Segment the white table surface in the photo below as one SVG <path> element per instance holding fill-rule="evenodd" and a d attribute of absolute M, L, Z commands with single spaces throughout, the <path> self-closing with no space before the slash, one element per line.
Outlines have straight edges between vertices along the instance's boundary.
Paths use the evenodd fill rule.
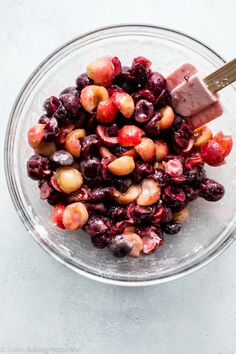
<path fill-rule="evenodd" d="M 58 263 L 43 251 L 28 234 L 18 217 L 9 196 L 4 178 L 3 159 L 1 154 L 0 236 L 0 352 L 68 353 L 99 354 L 150 354 L 154 353 L 165 354 L 236 354 L 236 242 L 223 255 L 206 267 L 191 275 L 173 282 L 157 286 L 142 288 L 126 288 L 104 285 L 80 276 Z M 39 62 L 53 50 L 71 38 L 98 27 L 116 23 L 139 22 L 167 26 L 186 32 L 198 38 L 217 50 L 228 60 L 236 55 L 236 0 L 213 1 L 209 0 L 187 1 L 175 0 L 171 1 L 150 0 L 140 1 L 118 0 L 76 0 L 42 0 L 38 1 L 22 0 L 0 0 L 0 124 L 1 150 L 3 154 L 4 133 L 10 110 L 18 92 L 29 75 Z"/>

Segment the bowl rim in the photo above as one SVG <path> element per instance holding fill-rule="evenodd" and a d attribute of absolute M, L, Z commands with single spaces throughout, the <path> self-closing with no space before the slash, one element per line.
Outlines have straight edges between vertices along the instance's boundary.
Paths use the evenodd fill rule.
<path fill-rule="evenodd" d="M 149 24 L 129 23 L 131 24 L 119 24 L 102 27 L 96 29 L 75 37 L 57 48 L 53 51 L 38 65 L 25 82 L 22 88 L 16 98 L 10 113 L 5 134 L 4 153 L 4 159 L 5 177 L 10 195 L 15 208 L 26 229 L 43 249 L 55 259 L 64 265 L 78 273 L 88 278 L 104 283 L 112 285 L 129 286 L 143 286 L 160 284 L 174 280 L 190 274 L 206 265 L 223 252 L 235 239 L 235 232 L 230 232 L 225 240 L 218 247 L 197 260 L 194 264 L 190 265 L 183 269 L 178 270 L 175 274 L 168 274 L 160 278 L 148 280 L 121 280 L 100 276 L 86 270 L 80 269 L 67 259 L 62 257 L 48 244 L 43 240 L 38 238 L 35 231 L 27 217 L 19 201 L 20 197 L 14 182 L 13 174 L 11 174 L 10 169 L 11 161 L 7 153 L 10 142 L 9 138 L 14 116 L 21 99 L 30 84 L 41 71 L 51 58 L 55 56 L 66 47 L 71 45 L 77 41 L 92 35 L 101 32 L 117 29 L 143 28 L 144 29 L 162 30 L 174 34 L 181 36 L 199 44 L 212 53 L 223 62 L 226 62 L 225 59 L 214 50 L 204 43 L 196 38 L 185 33 L 168 27 Z"/>

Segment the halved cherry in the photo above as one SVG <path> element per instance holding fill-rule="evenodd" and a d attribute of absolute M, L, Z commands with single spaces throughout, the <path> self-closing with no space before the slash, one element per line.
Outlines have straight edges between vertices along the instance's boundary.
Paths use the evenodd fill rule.
<path fill-rule="evenodd" d="M 136 200 L 141 192 L 141 189 L 139 185 L 131 185 L 127 191 L 123 193 L 122 193 L 118 191 L 115 192 L 115 198 L 116 202 L 120 204 L 127 205 L 135 201 L 137 201 Z"/>
<path fill-rule="evenodd" d="M 145 236 L 142 238 L 143 244 L 143 249 L 142 251 L 143 253 L 148 255 L 153 253 L 157 248 L 161 246 L 164 242 L 163 238 L 162 238 L 157 235 L 153 236 L 149 237 L 150 236 Z"/>
<path fill-rule="evenodd" d="M 111 162 L 108 166 L 108 170 L 113 174 L 119 176 L 123 176 L 132 173 L 135 167 L 135 163 L 133 157 L 129 156 L 122 156 Z"/>
<path fill-rule="evenodd" d="M 232 137 L 229 135 L 224 135 L 222 131 L 221 131 L 217 133 L 213 138 L 214 141 L 218 142 L 224 151 L 225 157 L 229 155 L 232 149 L 233 143 Z"/>
<path fill-rule="evenodd" d="M 105 146 L 113 146 L 117 144 L 118 144 L 118 137 L 114 136 L 109 136 L 107 127 L 106 126 L 98 125 L 96 131 L 97 135 Z"/>
<path fill-rule="evenodd" d="M 204 145 L 207 141 L 212 139 L 212 131 L 205 125 L 204 125 L 194 130 L 194 147 L 199 148 Z"/>
<path fill-rule="evenodd" d="M 65 228 L 62 221 L 63 213 L 65 209 L 65 205 L 64 205 L 60 203 L 60 204 L 55 205 L 52 211 L 51 218 L 52 221 L 54 225 L 62 229 L 66 229 Z"/>
<path fill-rule="evenodd" d="M 119 130 L 118 135 L 118 140 L 120 144 L 121 145 L 125 147 L 129 147 L 138 145 L 141 141 L 142 136 L 144 135 L 144 131 L 138 127 L 134 125 L 125 125 Z"/>
<path fill-rule="evenodd" d="M 138 257 L 143 249 L 143 242 L 141 238 L 138 234 L 132 232 L 128 232 L 123 234 L 123 237 L 127 238 L 128 240 L 132 242 L 132 248 L 129 254 L 129 256 Z"/>
<path fill-rule="evenodd" d="M 75 157 L 79 157 L 81 152 L 81 148 L 80 139 L 84 138 L 86 134 L 85 130 L 83 129 L 76 129 L 67 134 L 64 144 L 65 149 Z"/>
<path fill-rule="evenodd" d="M 114 103 L 118 109 L 126 118 L 130 118 L 133 115 L 134 111 L 134 103 L 133 99 L 129 94 L 125 92 L 120 92 L 116 91 L 112 94 L 111 98 Z"/>
<path fill-rule="evenodd" d="M 81 173 L 76 169 L 70 166 L 65 166 L 67 167 L 60 167 L 55 171 L 54 176 L 56 182 L 61 190 L 65 193 L 69 194 L 77 190 L 82 186 L 83 182 L 83 178 Z"/>
<path fill-rule="evenodd" d="M 167 129 L 171 127 L 173 123 L 174 119 L 174 113 L 173 109 L 169 106 L 166 106 L 160 110 L 160 112 L 162 116 L 161 120 L 158 123 L 161 130 Z"/>
<path fill-rule="evenodd" d="M 161 193 L 161 189 L 155 181 L 147 178 L 147 179 L 142 180 L 141 185 L 140 183 L 141 191 L 136 201 L 138 205 L 143 206 L 149 206 L 155 204 L 160 198 Z"/>
<path fill-rule="evenodd" d="M 83 107 L 87 112 L 92 113 L 94 109 L 98 106 L 99 102 L 107 100 L 109 97 L 108 93 L 105 87 L 101 86 L 93 85 L 88 85 L 81 91 L 80 100 Z"/>
<path fill-rule="evenodd" d="M 171 159 L 167 162 L 163 161 L 162 164 L 164 167 L 165 172 L 171 176 L 174 177 L 182 176 L 183 174 L 183 166 L 181 162 L 179 160 L 175 159 Z"/>
<path fill-rule="evenodd" d="M 112 123 L 115 119 L 118 112 L 118 110 L 117 108 L 111 99 L 107 99 L 107 100 L 99 102 L 97 109 L 96 116 L 97 120 L 101 123 L 106 124 Z"/>
<path fill-rule="evenodd" d="M 32 126 L 29 130 L 27 134 L 28 140 L 29 145 L 33 148 L 36 149 L 44 137 L 45 135 L 45 124 L 35 124 L 37 125 Z"/>
<path fill-rule="evenodd" d="M 135 149 L 137 152 L 145 162 L 150 162 L 155 158 L 156 150 L 156 146 L 152 139 L 144 137 L 143 137 L 138 145 L 135 146 Z"/>
<path fill-rule="evenodd" d="M 225 152 L 221 145 L 216 141 L 214 140 L 209 140 L 208 142 L 201 147 L 201 155 L 205 163 L 206 162 L 208 165 L 213 166 L 218 166 L 223 164 L 224 163 L 225 155 L 226 157 Z"/>
<path fill-rule="evenodd" d="M 73 231 L 79 228 L 81 228 L 87 223 L 89 216 L 86 208 L 84 204 L 80 202 L 78 202 L 67 205 L 63 213 L 62 217 L 62 221 L 64 226 L 66 230 Z"/>
<path fill-rule="evenodd" d="M 86 71 L 87 75 L 90 79 L 94 80 L 94 83 L 98 85 L 109 86 L 112 82 L 112 80 L 117 73 L 119 73 L 121 68 L 120 65 L 119 59 L 115 57 L 113 58 L 110 56 L 106 56 L 104 57 L 98 58 L 91 62 L 87 67 Z"/>
<path fill-rule="evenodd" d="M 169 149 L 167 143 L 165 141 L 161 140 L 155 140 L 156 154 L 156 161 L 159 162 L 163 160 L 169 153 Z"/>

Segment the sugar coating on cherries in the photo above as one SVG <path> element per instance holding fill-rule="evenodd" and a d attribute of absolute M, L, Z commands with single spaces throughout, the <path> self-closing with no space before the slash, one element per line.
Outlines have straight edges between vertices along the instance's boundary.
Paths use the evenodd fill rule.
<path fill-rule="evenodd" d="M 230 153 L 233 145 L 232 138 L 221 131 L 214 135 L 209 127 L 201 126 L 193 131 L 187 120 L 175 113 L 171 103 L 171 95 L 168 89 L 166 79 L 159 71 L 155 71 L 150 60 L 142 56 L 134 58 L 130 66 L 123 65 L 118 57 L 110 55 L 93 60 L 87 65 L 86 72 L 79 74 L 75 81 L 75 86 L 66 87 L 62 92 L 45 99 L 43 106 L 44 113 L 27 132 L 28 143 L 34 152 L 27 162 L 27 172 L 29 177 L 38 182 L 40 199 L 47 201 L 52 207 L 51 218 L 53 224 L 63 230 L 68 231 L 85 230 L 90 237 L 93 246 L 100 249 L 107 248 L 113 256 L 120 258 L 127 256 L 137 257 L 151 255 L 164 244 L 164 234 L 172 236 L 181 230 L 183 224 L 189 217 L 188 204 L 199 197 L 211 202 L 216 202 L 224 196 L 225 190 L 223 185 L 207 177 L 204 165 L 219 166 L 226 163 L 225 159 Z"/>

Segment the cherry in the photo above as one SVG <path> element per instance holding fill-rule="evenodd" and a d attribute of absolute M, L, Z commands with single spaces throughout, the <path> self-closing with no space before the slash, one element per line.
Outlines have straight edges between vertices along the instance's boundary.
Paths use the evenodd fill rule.
<path fill-rule="evenodd" d="M 115 119 L 118 112 L 118 110 L 117 108 L 111 99 L 107 99 L 109 100 L 102 101 L 98 104 L 96 116 L 97 120 L 101 123 L 107 124 L 112 123 Z"/>
<path fill-rule="evenodd" d="M 113 102 L 118 109 L 126 118 L 130 118 L 133 115 L 134 111 L 134 102 L 132 97 L 127 93 L 123 91 L 124 92 L 120 92 L 116 91 L 112 94 L 111 98 Z"/>
<path fill-rule="evenodd" d="M 102 57 L 95 60 L 90 63 L 87 67 L 86 72 L 88 77 L 93 80 L 96 85 L 110 86 L 108 85 L 110 85 L 115 74 L 119 73 L 119 72 L 121 68 L 122 67 L 118 68 L 120 66 L 117 60 L 116 59 L 109 56 L 105 56 L 107 57 Z"/>
<path fill-rule="evenodd" d="M 141 157 L 144 162 L 150 162 L 154 159 L 156 152 L 156 146 L 152 139 L 144 137 L 141 139 L 141 143 L 136 146 L 135 149 L 137 152 Z"/>
<path fill-rule="evenodd" d="M 121 146 L 128 147 L 134 146 L 138 145 L 141 141 L 142 136 L 144 135 L 144 131 L 134 125 L 124 125 L 119 131 L 118 136 L 118 140 Z"/>
<path fill-rule="evenodd" d="M 201 155 L 205 163 L 206 162 L 208 165 L 213 166 L 218 166 L 223 164 L 225 157 L 225 152 L 221 145 L 216 141 L 213 140 L 209 140 L 208 142 L 201 147 Z"/>
<path fill-rule="evenodd" d="M 52 219 L 53 224 L 62 229 L 64 229 L 65 228 L 63 224 L 62 219 L 63 213 L 65 209 L 65 205 L 64 205 L 60 203 L 60 204 L 55 205 L 52 212 L 51 217 L 51 221 Z"/>
<path fill-rule="evenodd" d="M 213 140 L 219 143 L 222 148 L 224 151 L 225 156 L 228 156 L 230 153 L 232 149 L 233 143 L 232 137 L 228 135 L 224 135 L 222 131 L 220 131 L 214 136 Z"/>

